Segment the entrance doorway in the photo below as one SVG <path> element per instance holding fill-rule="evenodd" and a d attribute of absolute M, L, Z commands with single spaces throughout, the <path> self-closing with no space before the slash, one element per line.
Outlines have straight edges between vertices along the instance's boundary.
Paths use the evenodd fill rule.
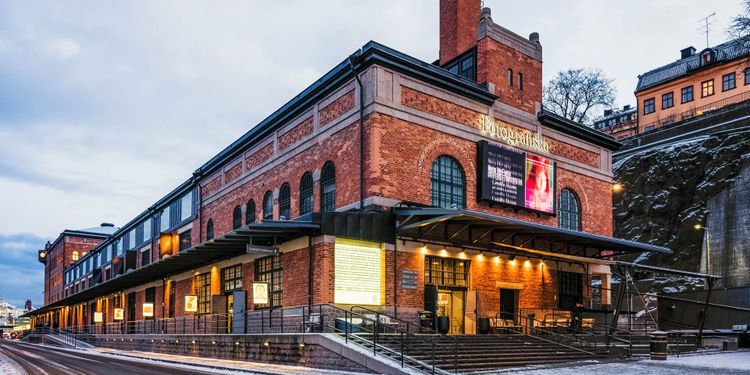
<path fill-rule="evenodd" d="M 227 317 L 227 333 L 232 333 L 232 326 L 234 314 L 234 295 L 230 293 L 230 294 L 227 295 L 226 305 Z"/>
<path fill-rule="evenodd" d="M 438 289 L 437 307 L 438 325 L 440 327 L 440 318 L 448 318 L 449 322 L 449 334 L 464 334 L 465 303 L 466 299 L 466 290 L 456 290 Z"/>
<path fill-rule="evenodd" d="M 500 318 L 504 320 L 511 320 L 515 323 L 519 322 L 516 317 L 517 311 L 518 290 L 510 289 L 500 289 Z"/>

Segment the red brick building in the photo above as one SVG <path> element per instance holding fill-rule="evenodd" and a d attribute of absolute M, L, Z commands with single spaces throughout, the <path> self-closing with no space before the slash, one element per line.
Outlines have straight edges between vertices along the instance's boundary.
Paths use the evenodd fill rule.
<path fill-rule="evenodd" d="M 591 280 L 596 277 L 608 286 L 610 274 L 606 259 L 618 253 L 669 250 L 612 238 L 611 154 L 619 145 L 609 136 L 540 110 L 542 91 L 542 48 L 538 34 L 522 37 L 492 22 L 489 9 L 480 10 L 480 0 L 441 0 L 440 60 L 432 65 L 371 41 L 194 172 L 193 176 L 65 270 L 64 298 L 36 311 L 36 324 L 61 314 L 60 325 L 82 325 L 252 311 L 319 304 L 364 305 L 414 322 L 418 311 L 433 310 L 451 333 L 474 333 L 477 318 L 572 308 L 589 300 Z"/>

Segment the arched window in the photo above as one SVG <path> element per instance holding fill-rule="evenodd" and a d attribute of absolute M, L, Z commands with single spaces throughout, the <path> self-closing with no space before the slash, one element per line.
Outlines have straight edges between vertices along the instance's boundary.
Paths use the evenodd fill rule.
<path fill-rule="evenodd" d="M 581 230 L 581 226 L 580 222 L 581 218 L 581 210 L 579 201 L 575 193 L 571 190 L 566 188 L 561 190 L 558 205 L 558 226 L 564 228 L 579 231 Z"/>
<path fill-rule="evenodd" d="M 267 191 L 264 196 L 263 201 L 263 220 L 272 220 L 273 218 L 273 195 L 271 191 Z"/>
<path fill-rule="evenodd" d="M 432 165 L 431 176 L 431 205 L 436 207 L 449 208 L 464 208 L 466 203 L 466 198 L 465 175 L 460 165 L 456 159 L 446 155 L 442 155 L 435 160 Z"/>
<path fill-rule="evenodd" d="M 246 224 L 254 223 L 256 220 L 256 208 L 254 200 L 251 199 L 247 202 L 246 207 L 246 211 L 245 216 L 246 220 Z"/>
<path fill-rule="evenodd" d="M 74 262 L 78 260 L 79 259 L 79 255 L 78 251 L 73 251 L 71 255 L 71 260 Z"/>
<path fill-rule="evenodd" d="M 207 240 L 210 240 L 214 238 L 214 224 L 212 219 L 208 219 L 208 221 L 206 227 L 206 236 Z"/>
<path fill-rule="evenodd" d="M 235 230 L 241 227 L 242 223 L 242 216 L 241 209 L 239 205 L 235 206 L 235 207 L 233 211 L 233 222 L 232 226 L 233 230 Z"/>
<path fill-rule="evenodd" d="M 321 192 L 320 196 L 321 206 L 321 211 L 335 211 L 336 205 L 336 196 L 335 173 L 335 167 L 332 161 L 328 161 L 323 166 L 321 174 L 320 186 Z"/>
<path fill-rule="evenodd" d="M 300 183 L 300 204 L 299 211 L 300 215 L 304 215 L 312 212 L 313 206 L 313 180 L 311 172 L 307 172 L 303 174 Z"/>
<path fill-rule="evenodd" d="M 284 183 L 280 188 L 279 193 L 279 214 L 280 220 L 287 220 L 291 219 L 291 197 L 290 186 L 288 183 Z"/>

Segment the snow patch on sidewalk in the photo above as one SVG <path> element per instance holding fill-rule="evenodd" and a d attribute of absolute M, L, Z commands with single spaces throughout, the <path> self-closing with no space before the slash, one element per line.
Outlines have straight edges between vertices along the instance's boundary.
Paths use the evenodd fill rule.
<path fill-rule="evenodd" d="M 21 366 L 9 357 L 6 354 L 3 350 L 0 350 L 0 374 L 7 375 L 24 375 L 28 374 L 21 368 Z"/>

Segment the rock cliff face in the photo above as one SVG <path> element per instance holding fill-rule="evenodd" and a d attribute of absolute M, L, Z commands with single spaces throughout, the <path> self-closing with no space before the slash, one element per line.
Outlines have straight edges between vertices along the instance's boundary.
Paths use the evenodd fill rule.
<path fill-rule="evenodd" d="M 617 161 L 613 167 L 616 180 L 624 185 L 624 190 L 614 196 L 615 237 L 664 246 L 673 250 L 674 254 L 643 254 L 637 258 L 636 262 L 697 272 L 701 270 L 701 250 L 705 240 L 703 231 L 693 228 L 697 223 L 713 231 L 712 224 L 725 233 L 708 233 L 716 239 L 728 237 L 732 228 L 741 235 L 743 222 L 737 218 L 750 199 L 747 187 L 734 186 L 743 171 L 750 171 L 750 129 L 737 129 L 650 149 Z M 722 241 L 711 240 L 711 257 L 724 252 Z M 738 250 L 743 240 L 748 244 L 747 237 L 736 244 L 729 245 L 735 253 L 750 254 L 750 249 Z M 716 220 L 734 220 L 733 225 L 718 225 Z M 728 201 L 744 200 L 745 204 L 721 205 Z M 746 184 L 749 179 L 741 178 L 739 183 Z M 711 273 L 722 273 L 710 268 Z"/>

